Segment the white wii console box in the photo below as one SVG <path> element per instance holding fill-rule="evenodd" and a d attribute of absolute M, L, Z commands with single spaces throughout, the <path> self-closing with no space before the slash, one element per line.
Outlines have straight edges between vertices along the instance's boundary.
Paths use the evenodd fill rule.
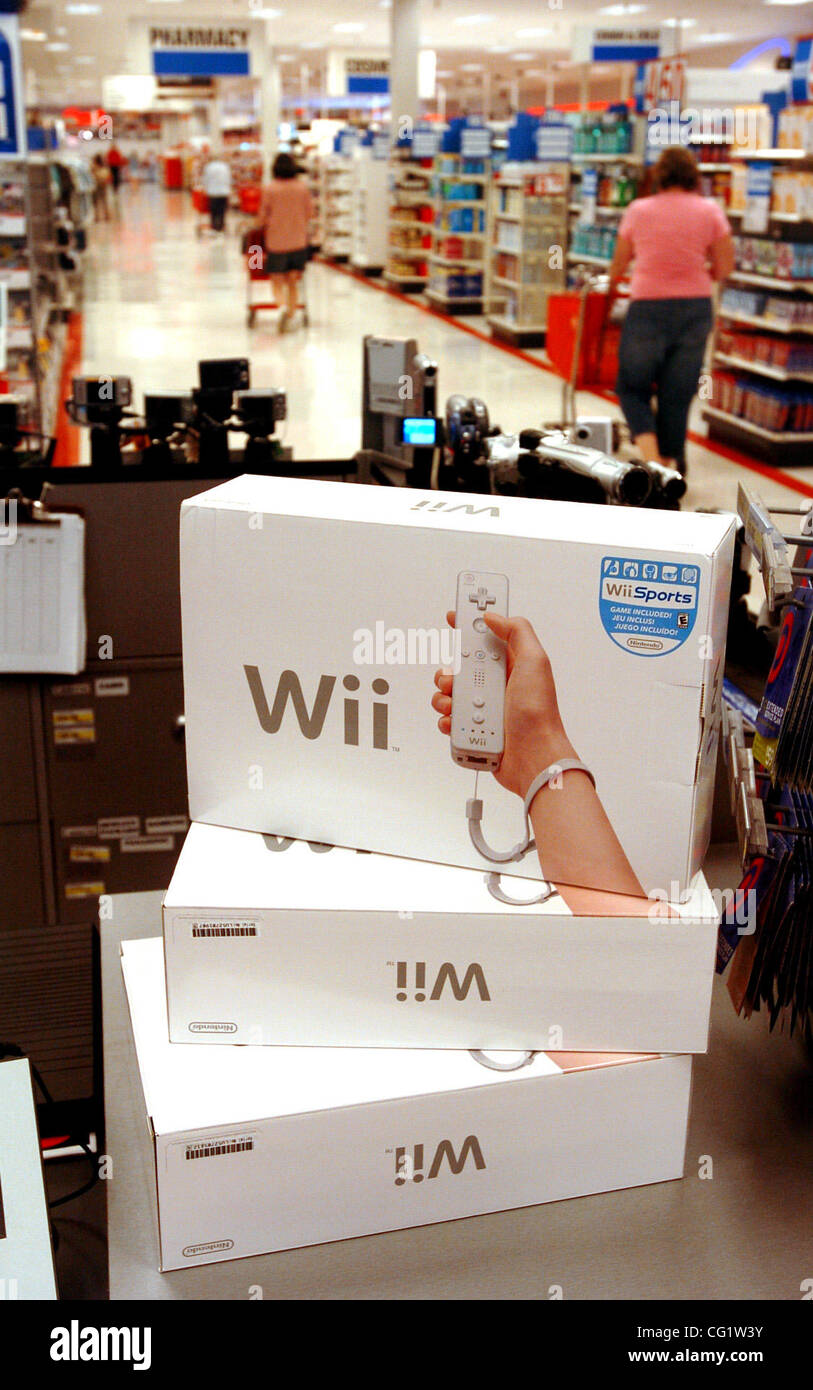
<path fill-rule="evenodd" d="M 735 519 L 729 517 L 250 476 L 243 476 L 182 503 L 181 578 L 187 755 L 192 820 L 532 878 L 550 877 L 608 891 L 683 892 L 701 866 L 709 835 Z M 536 796 L 546 823 L 537 850 L 505 858 L 528 839 L 522 802 L 533 777 L 561 763 L 568 767 Z M 447 706 L 432 706 L 438 666 L 455 674 Z"/>
<path fill-rule="evenodd" d="M 574 916 L 557 893 L 541 904 L 520 907 L 504 900 L 531 898 L 540 885 L 504 875 L 497 885 L 484 872 L 330 847 L 195 823 L 191 825 L 163 905 L 170 1038 L 173 1042 L 342 1047 L 552 1049 L 574 1051 L 705 1052 L 719 914 L 701 874 L 686 902 L 669 908 L 670 916 L 633 916 L 629 900 L 590 891 L 589 916 Z"/>
<path fill-rule="evenodd" d="M 191 1047 L 168 1042 L 161 938 L 122 943 L 122 965 L 148 1122 L 145 1132 L 155 1179 L 160 1269 L 171 1270 L 680 1178 L 683 1170 L 691 1081 L 691 1057 L 539 1053 L 525 1068 L 512 1072 L 489 1071 L 466 1051 L 297 1048 Z"/>

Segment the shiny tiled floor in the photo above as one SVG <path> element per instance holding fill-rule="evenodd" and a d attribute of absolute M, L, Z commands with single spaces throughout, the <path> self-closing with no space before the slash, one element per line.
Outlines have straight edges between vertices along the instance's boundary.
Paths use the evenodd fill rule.
<path fill-rule="evenodd" d="M 439 361 L 440 401 L 455 391 L 484 398 L 493 419 L 509 432 L 559 417 L 561 384 L 557 377 L 369 284 L 317 262 L 306 275 L 311 327 L 279 336 L 274 313 L 260 314 L 253 330 L 246 325 L 246 288 L 235 217 L 226 237 L 198 236 L 189 193 L 166 193 L 152 185 L 123 188 L 116 219 L 93 229 L 85 262 L 84 371 L 133 376 L 137 407 L 145 390 L 188 389 L 197 379 L 198 358 L 246 355 L 252 360 L 252 384 L 281 386 L 288 393 L 289 416 L 285 437 L 299 458 L 350 457 L 360 445 L 361 341 L 365 333 L 415 337 L 420 349 Z M 690 487 L 684 507 L 735 507 L 737 481 L 745 470 L 707 447 L 692 443 L 689 452 Z M 768 503 L 797 505 L 813 493 L 813 468 L 792 471 L 799 490 L 790 491 L 776 478 L 747 472 Z M 590 393 L 580 393 L 579 409 L 586 416 L 618 411 Z M 698 434 L 705 431 L 696 406 L 692 426 Z M 467 318 L 464 323 L 483 330 L 483 320 Z M 530 354 L 541 363 L 542 351 Z"/>

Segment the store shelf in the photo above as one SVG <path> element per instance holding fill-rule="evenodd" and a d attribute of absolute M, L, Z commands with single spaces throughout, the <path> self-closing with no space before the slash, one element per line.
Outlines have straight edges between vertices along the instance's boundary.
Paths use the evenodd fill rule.
<path fill-rule="evenodd" d="M 456 266 L 461 266 L 478 269 L 482 268 L 482 261 L 478 259 L 469 259 L 456 257 L 442 256 L 433 252 L 424 252 L 425 257 L 429 260 L 434 263 L 451 267 Z"/>
<path fill-rule="evenodd" d="M 461 239 L 484 241 L 487 234 L 485 232 L 469 232 L 455 231 L 448 228 L 426 224 L 428 229 L 435 238 L 442 238 L 457 237 Z"/>
<path fill-rule="evenodd" d="M 730 172 L 733 165 L 729 162 L 717 162 L 711 161 L 709 162 L 698 162 L 698 170 L 703 173 L 724 172 Z"/>
<path fill-rule="evenodd" d="M 26 268 L 8 272 L 0 271 L 0 284 L 5 284 L 9 291 L 18 290 L 29 289 L 31 285 L 31 280 L 30 271 Z"/>
<path fill-rule="evenodd" d="M 423 285 L 428 282 L 429 277 L 416 274 L 414 275 L 407 275 L 385 270 L 383 276 L 384 280 L 395 285 L 403 285 L 408 284 Z"/>
<path fill-rule="evenodd" d="M 481 294 L 473 296 L 447 296 L 433 290 L 426 290 L 427 298 L 432 299 L 445 304 L 482 304 L 484 296 Z"/>
<path fill-rule="evenodd" d="M 438 173 L 437 177 L 446 182 L 469 183 L 477 183 L 487 185 L 491 180 L 490 175 L 483 174 L 445 173 Z"/>
<path fill-rule="evenodd" d="M 751 162 L 755 161 L 776 162 L 787 160 L 791 162 L 803 162 L 807 160 L 813 161 L 813 152 L 795 148 L 775 148 L 760 150 L 748 150 L 740 149 L 732 150 L 732 158 L 741 161 Z"/>
<path fill-rule="evenodd" d="M 30 325 L 23 325 L 19 326 L 9 325 L 7 329 L 6 340 L 7 349 L 22 349 L 32 347 L 33 343 L 32 329 Z"/>
<path fill-rule="evenodd" d="M 793 371 L 753 359 L 747 359 L 733 354 L 717 351 L 713 354 L 715 360 L 736 368 L 749 371 L 768 378 L 784 382 L 794 382 L 813 383 L 813 370 L 807 371 Z"/>
<path fill-rule="evenodd" d="M 786 277 L 775 277 L 736 270 L 729 275 L 728 280 L 756 286 L 785 291 L 799 290 L 804 292 L 813 294 L 813 280 L 796 280 Z"/>
<path fill-rule="evenodd" d="M 518 223 L 523 220 L 522 215 L 497 211 L 493 214 L 496 221 L 506 221 Z"/>
<path fill-rule="evenodd" d="M 708 419 L 724 421 L 773 443 L 801 444 L 813 442 L 813 431 L 796 432 L 771 430 L 731 413 L 707 404 L 703 409 L 703 417 Z"/>
<path fill-rule="evenodd" d="M 448 199 L 437 196 L 434 200 L 434 204 L 436 208 L 462 207 L 481 208 L 485 208 L 486 204 L 484 200 L 464 199 Z"/>
<path fill-rule="evenodd" d="M 496 275 L 492 275 L 492 279 L 493 283 L 499 285 L 512 289 L 519 289 L 523 288 L 523 283 L 519 281 Z"/>
<path fill-rule="evenodd" d="M 597 205 L 594 209 L 594 215 L 599 216 L 620 216 L 627 210 L 626 207 L 601 205 Z M 582 204 L 578 203 L 570 203 L 568 210 L 572 213 L 581 213 L 582 209 Z"/>
<path fill-rule="evenodd" d="M 782 222 L 792 224 L 810 223 L 810 219 L 802 217 L 800 214 L 769 211 L 769 217 L 771 221 Z M 724 207 L 723 210 L 729 218 L 733 218 L 738 219 L 743 217 L 746 212 L 742 209 L 735 209 Z"/>
<path fill-rule="evenodd" d="M 721 301 L 718 312 L 720 316 L 732 321 L 786 334 L 803 333 L 808 335 L 813 333 L 813 323 L 791 323 L 766 316 L 756 316 L 734 310 L 728 309 Z"/>
<path fill-rule="evenodd" d="M 623 153 L 619 152 L 615 153 L 602 152 L 589 154 L 582 152 L 574 152 L 572 156 L 572 162 L 589 165 L 593 163 L 613 163 L 642 164 L 643 160 L 641 156 L 628 152 Z"/>
<path fill-rule="evenodd" d="M 405 259 L 428 259 L 432 258 L 429 249 L 424 247 L 408 247 L 402 246 L 395 242 L 389 241 L 389 247 L 390 251 L 395 252 L 401 257 Z"/>
<path fill-rule="evenodd" d="M 598 257 L 598 256 L 570 251 L 566 258 L 568 262 L 575 263 L 590 264 L 600 266 L 609 266 L 611 263 L 611 258 Z"/>

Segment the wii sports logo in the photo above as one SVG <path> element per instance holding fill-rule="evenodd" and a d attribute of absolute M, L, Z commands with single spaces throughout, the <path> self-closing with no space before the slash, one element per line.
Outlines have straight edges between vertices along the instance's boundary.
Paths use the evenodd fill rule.
<path fill-rule="evenodd" d="M 600 617 L 605 630 L 616 644 L 631 654 L 649 657 L 664 655 L 674 651 L 684 643 L 694 627 L 699 601 L 700 565 L 650 560 L 625 556 L 606 556 L 602 559 L 599 598 Z"/>

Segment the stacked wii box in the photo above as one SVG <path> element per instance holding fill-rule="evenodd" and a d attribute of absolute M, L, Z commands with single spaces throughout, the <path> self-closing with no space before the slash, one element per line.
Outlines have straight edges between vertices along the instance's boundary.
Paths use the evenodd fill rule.
<path fill-rule="evenodd" d="M 718 914 L 698 866 L 708 837 L 720 685 L 734 518 L 653 513 L 642 519 L 574 504 L 498 500 L 432 493 L 432 510 L 414 493 L 290 479 L 242 477 L 183 504 L 181 519 L 181 578 L 191 827 L 164 903 L 164 939 L 124 942 L 122 962 L 155 1160 L 161 1269 L 174 1269 L 682 1177 L 693 1053 L 706 1050 Z M 500 783 L 484 770 L 473 802 L 474 762 L 439 727 L 431 702 L 436 664 L 457 670 L 456 721 L 467 686 L 485 692 L 487 748 L 502 749 L 505 642 L 482 620 L 492 594 L 525 631 L 544 632 L 562 716 L 603 800 L 582 771 L 562 764 L 535 826 L 540 849 L 495 859 L 523 819 L 520 795 L 511 785 L 511 728 L 506 724 Z M 600 806 L 598 838 L 611 820 L 621 879 L 586 841 L 570 872 L 545 817 L 572 817 L 576 781 L 581 824 Z M 427 633 L 457 599 L 462 647 L 432 653 Z M 610 574 L 635 590 L 631 565 L 650 579 L 651 599 L 604 603 Z M 684 608 L 717 655 L 700 665 L 687 637 Z M 604 684 L 602 702 L 583 714 L 585 671 Z M 619 745 L 618 710 L 639 741 L 635 760 Z M 584 648 L 575 660 L 563 592 Z M 669 721 L 668 751 L 649 766 L 664 739 L 658 716 Z M 462 605 L 473 593 L 478 615 L 466 626 Z M 409 631 L 423 632 L 429 650 L 411 650 Z M 486 840 L 472 833 L 471 818 L 485 815 Z M 491 655 L 497 677 L 476 674 Z"/>

